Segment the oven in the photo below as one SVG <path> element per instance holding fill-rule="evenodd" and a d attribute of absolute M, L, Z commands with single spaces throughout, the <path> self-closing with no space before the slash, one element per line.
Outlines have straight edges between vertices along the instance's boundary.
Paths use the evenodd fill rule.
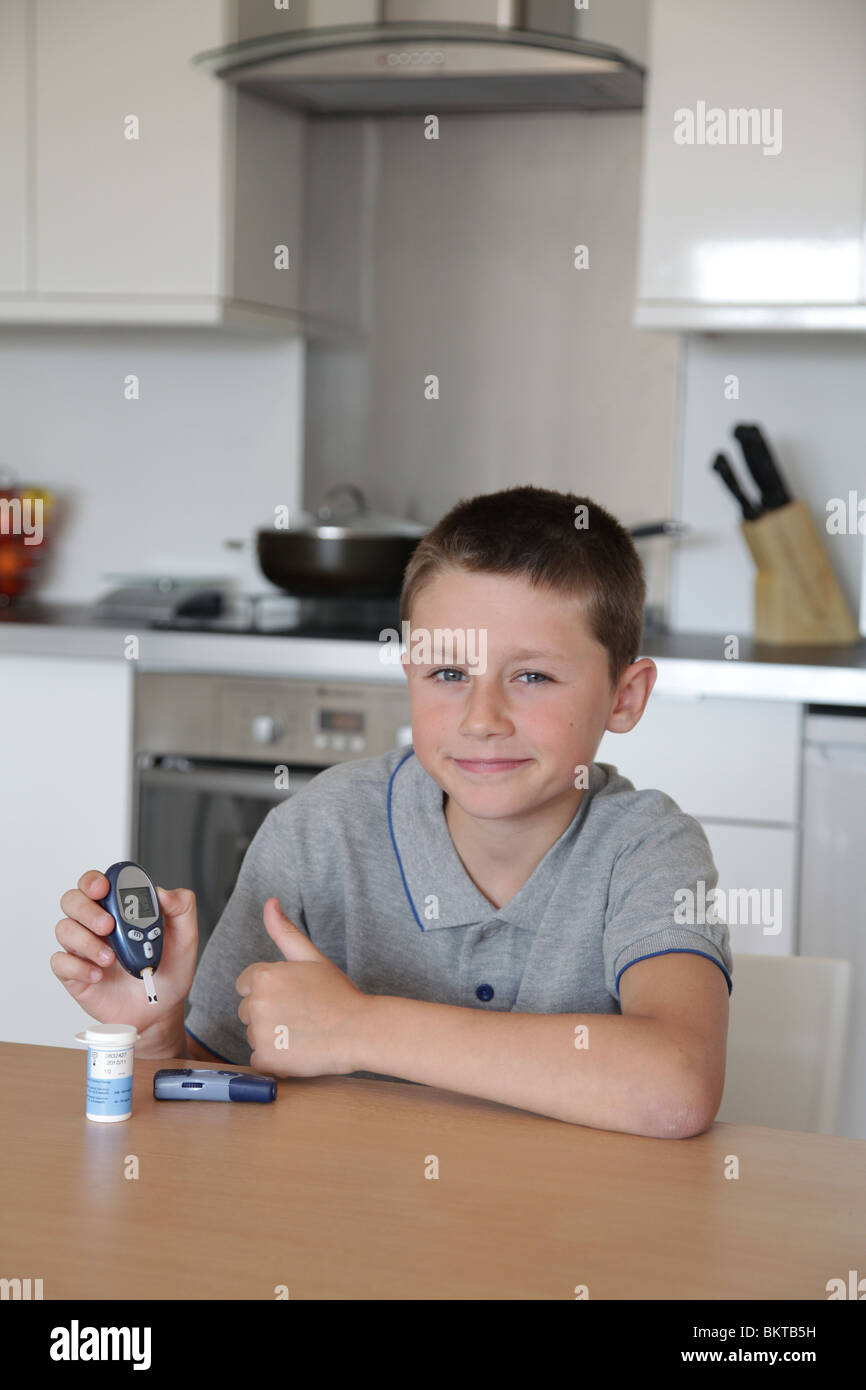
<path fill-rule="evenodd" d="M 307 785 L 324 767 L 355 758 L 374 756 L 411 743 L 410 707 L 405 685 L 365 682 L 332 682 L 259 676 L 143 672 L 136 676 L 134 702 L 135 774 L 133 808 L 133 856 L 155 882 L 168 888 L 187 887 L 196 892 L 200 955 L 231 894 L 244 854 L 269 810 Z"/>

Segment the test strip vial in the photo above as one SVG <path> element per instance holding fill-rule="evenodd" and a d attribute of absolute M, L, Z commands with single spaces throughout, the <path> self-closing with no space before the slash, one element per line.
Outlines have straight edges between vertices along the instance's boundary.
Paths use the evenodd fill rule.
<path fill-rule="evenodd" d="M 137 1030 L 133 1025 L 113 1024 L 92 1024 L 75 1035 L 76 1041 L 87 1044 L 86 1118 L 98 1122 L 112 1122 L 125 1120 L 131 1117 L 134 1056 L 134 1046 L 138 1036 Z"/>

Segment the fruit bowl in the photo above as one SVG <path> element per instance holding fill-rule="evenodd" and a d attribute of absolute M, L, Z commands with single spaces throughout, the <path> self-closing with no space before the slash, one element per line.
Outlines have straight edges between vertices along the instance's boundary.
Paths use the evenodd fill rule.
<path fill-rule="evenodd" d="M 54 507 L 54 496 L 42 487 L 17 487 L 0 485 L 0 606 L 5 606 L 20 598 L 31 586 L 34 576 L 45 553 Z"/>

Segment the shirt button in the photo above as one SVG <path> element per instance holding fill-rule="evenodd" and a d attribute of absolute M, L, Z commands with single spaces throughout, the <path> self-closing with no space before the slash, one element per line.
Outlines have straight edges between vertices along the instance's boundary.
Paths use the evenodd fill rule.
<path fill-rule="evenodd" d="M 490 984 L 482 983 L 477 987 L 475 992 L 478 999 L 486 1002 L 494 997 L 494 989 Z"/>

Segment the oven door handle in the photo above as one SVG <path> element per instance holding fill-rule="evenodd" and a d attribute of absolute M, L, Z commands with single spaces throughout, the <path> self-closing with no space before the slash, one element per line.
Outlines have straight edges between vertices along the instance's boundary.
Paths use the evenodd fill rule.
<path fill-rule="evenodd" d="M 289 787 L 285 790 L 274 786 L 274 772 L 248 767 L 221 766 L 189 759 L 174 758 L 150 766 L 143 760 L 139 760 L 138 777 L 141 786 L 153 787 L 182 784 L 184 789 L 213 792 L 229 795 L 240 795 L 276 800 L 293 795 L 314 779 L 322 769 L 288 766 Z"/>

